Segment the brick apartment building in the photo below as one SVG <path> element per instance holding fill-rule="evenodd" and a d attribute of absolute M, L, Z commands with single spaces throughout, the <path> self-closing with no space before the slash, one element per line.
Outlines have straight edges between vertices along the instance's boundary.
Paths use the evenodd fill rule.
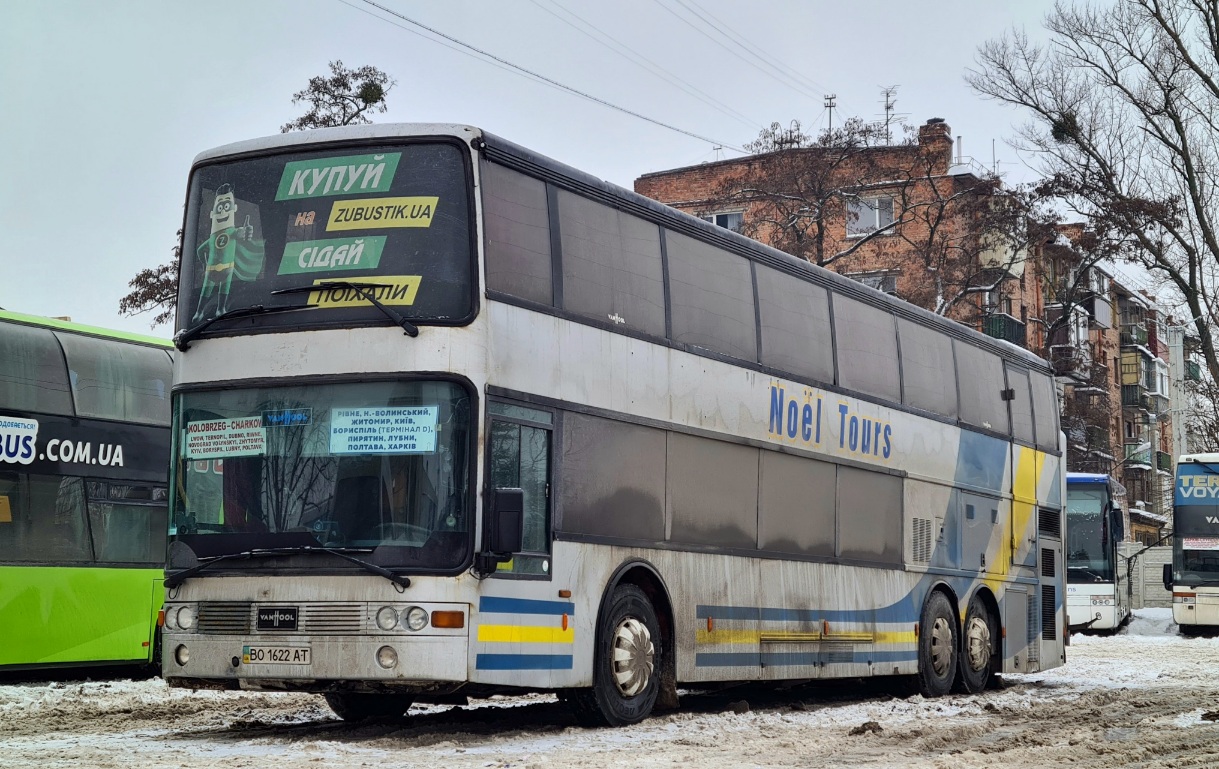
<path fill-rule="evenodd" d="M 1127 537 L 1148 543 L 1158 539 L 1171 510 L 1172 435 L 1168 397 L 1167 354 L 1160 312 L 1152 299 L 1127 289 L 1097 266 L 1082 271 L 1068 262 L 1055 264 L 1029 227 L 996 178 L 975 163 L 955 155 L 950 127 L 934 118 L 918 128 L 916 142 L 897 145 L 843 142 L 842 146 L 784 146 L 752 156 L 645 174 L 635 181 L 636 192 L 741 233 L 1037 353 L 1052 361 L 1059 381 L 1069 470 L 1112 474 L 1126 491 Z M 1068 241 L 1081 235 L 1082 227 L 1066 227 L 1059 235 Z"/>

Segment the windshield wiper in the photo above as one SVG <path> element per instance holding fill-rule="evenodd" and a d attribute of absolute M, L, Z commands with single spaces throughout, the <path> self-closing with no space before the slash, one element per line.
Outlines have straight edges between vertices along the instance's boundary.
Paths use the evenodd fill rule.
<path fill-rule="evenodd" d="M 1097 582 L 1104 582 L 1109 581 L 1099 572 L 1089 567 L 1083 566 L 1076 566 L 1068 565 L 1068 571 L 1081 571 L 1090 576 Z"/>
<path fill-rule="evenodd" d="M 329 288 L 345 288 L 355 291 L 357 295 L 371 303 L 387 317 L 392 320 L 403 329 L 405 334 L 413 338 L 418 336 L 419 328 L 399 313 L 377 300 L 372 289 L 395 287 L 388 284 L 323 279 L 317 285 L 292 287 L 271 291 L 272 295 L 311 292 L 325 290 Z"/>
<path fill-rule="evenodd" d="M 164 580 L 164 587 L 171 588 L 178 586 L 187 579 L 219 562 L 240 558 L 268 557 L 306 553 L 324 553 L 332 555 L 357 565 L 369 572 L 383 577 L 404 589 L 410 587 L 411 583 L 409 578 L 395 573 L 383 567 L 355 557 L 348 553 L 372 553 L 372 548 L 337 548 L 304 545 L 291 547 L 261 548 L 215 556 L 183 570 L 167 576 Z"/>
<path fill-rule="evenodd" d="M 198 323 L 177 333 L 174 337 L 173 342 L 176 348 L 181 351 L 186 351 L 189 347 L 189 343 L 215 322 L 225 319 L 311 308 L 317 306 L 311 304 L 284 306 L 266 306 L 258 304 L 227 311 Z"/>

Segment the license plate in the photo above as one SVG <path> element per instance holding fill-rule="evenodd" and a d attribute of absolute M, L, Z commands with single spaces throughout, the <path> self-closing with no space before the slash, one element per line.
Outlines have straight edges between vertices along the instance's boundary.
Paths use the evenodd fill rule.
<path fill-rule="evenodd" d="M 242 658 L 243 664 L 278 664 L 307 665 L 311 664 L 310 647 L 299 647 L 252 645 L 243 646 L 243 653 Z"/>

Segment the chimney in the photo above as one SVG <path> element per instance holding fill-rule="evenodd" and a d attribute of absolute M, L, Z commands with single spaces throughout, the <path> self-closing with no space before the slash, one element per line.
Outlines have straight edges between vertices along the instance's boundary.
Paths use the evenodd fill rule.
<path fill-rule="evenodd" d="M 930 119 L 923 125 L 919 127 L 918 136 L 918 143 L 921 150 L 935 159 L 934 173 L 946 173 L 952 161 L 954 143 L 951 136 L 950 128 L 943 118 L 934 117 Z"/>

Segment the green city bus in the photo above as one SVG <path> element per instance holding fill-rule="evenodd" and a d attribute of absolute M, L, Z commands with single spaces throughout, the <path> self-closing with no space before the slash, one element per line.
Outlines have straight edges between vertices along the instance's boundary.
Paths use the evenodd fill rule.
<path fill-rule="evenodd" d="M 156 660 L 157 617 L 162 605 L 166 520 L 172 349 L 166 341 L 45 318 L 0 311 L 0 671 L 91 665 L 149 665 Z"/>

